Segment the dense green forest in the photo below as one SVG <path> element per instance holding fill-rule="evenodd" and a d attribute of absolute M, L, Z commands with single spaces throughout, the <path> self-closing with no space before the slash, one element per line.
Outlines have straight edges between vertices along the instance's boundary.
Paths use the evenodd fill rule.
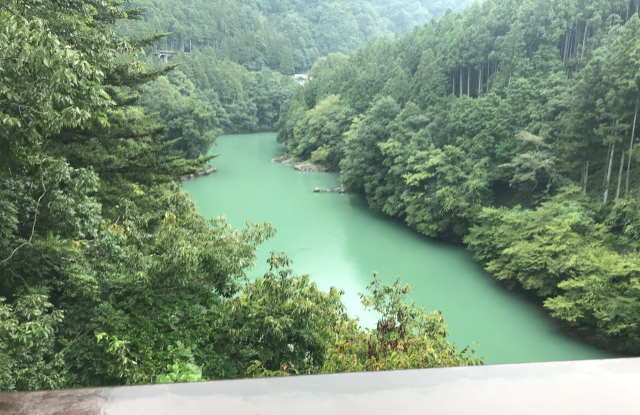
<path fill-rule="evenodd" d="M 160 80 L 158 84 L 149 88 L 149 99 L 143 100 L 147 110 L 161 113 L 161 121 L 167 126 L 184 124 L 184 112 L 163 100 L 157 103 L 156 94 L 162 88 L 174 90 L 165 94 L 178 97 L 188 81 L 196 85 L 195 91 L 190 90 L 187 95 L 205 103 L 208 108 L 198 105 L 192 110 L 204 115 L 203 110 L 212 117 L 202 120 L 198 127 L 201 132 L 249 132 L 274 130 L 282 108 L 297 86 L 290 75 L 307 71 L 318 58 L 332 52 L 352 52 L 370 39 L 404 32 L 449 8 L 461 8 L 471 0 L 349 0 L 336 0 L 317 2 L 294 0 L 256 0 L 250 1 L 228 0 L 139 0 L 127 2 L 127 9 L 143 11 L 139 19 L 121 20 L 116 27 L 119 34 L 132 39 L 141 39 L 162 32 L 167 36 L 145 48 L 149 62 L 158 61 L 159 51 L 171 51 L 176 54 L 171 63 L 187 76 L 187 81 L 178 77 Z M 195 151 L 208 141 L 207 134 L 194 135 L 194 143 L 187 153 L 194 157 L 204 153 Z"/>
<path fill-rule="evenodd" d="M 640 3 L 635 0 L 485 0 L 458 14 L 449 13 L 399 39 L 374 41 L 349 58 L 335 53 L 319 60 L 311 71 L 312 81 L 297 92 L 280 124 L 280 138 L 291 154 L 340 171 L 341 180 L 351 191 L 364 194 L 372 208 L 399 219 L 426 236 L 465 244 L 490 273 L 510 287 L 518 287 L 540 298 L 553 317 L 612 350 L 637 354 L 640 350 L 640 159 L 636 148 L 640 89 Z"/>
<path fill-rule="evenodd" d="M 154 46 L 154 50 L 166 49 L 184 52 L 202 50 L 210 56 L 235 62 L 253 71 L 260 71 L 266 67 L 285 74 L 306 72 L 318 58 L 332 52 L 351 52 L 371 39 L 405 32 L 417 25 L 443 13 L 448 9 L 460 9 L 471 0 L 347 0 L 308 1 L 304 0 L 190 0 L 186 1 L 170 0 L 136 0 L 129 2 L 129 7 L 145 9 L 144 19 L 138 22 L 124 21 L 119 24 L 120 32 L 132 38 L 143 37 L 151 33 L 169 33 L 166 38 Z"/>
<path fill-rule="evenodd" d="M 399 284 L 384 286 L 375 278 L 363 298 L 363 304 L 380 315 L 376 329 L 364 329 L 346 315 L 339 291 L 320 292 L 307 276 L 295 276 L 285 255 L 272 254 L 266 275 L 250 279 L 257 246 L 275 231 L 267 224 L 235 229 L 220 219 L 205 221 L 179 188 L 177 177 L 200 170 L 209 159 L 201 156 L 225 121 L 201 95 L 185 73 L 148 65 L 141 50 L 156 38 L 123 39 L 114 26 L 118 20 L 140 17 L 140 11 L 123 8 L 120 0 L 4 0 L 0 5 L 0 369 L 0 390 L 4 391 L 314 373 L 477 364 L 479 360 L 467 349 L 459 350 L 447 340 L 446 325 L 440 312 L 428 313 L 404 302 L 408 288 Z M 257 98 L 265 83 L 276 82 L 269 72 L 258 72 L 255 81 Z M 258 110 L 259 117 L 274 117 L 266 103 Z M 168 122 L 166 114 L 176 114 L 180 121 Z"/>

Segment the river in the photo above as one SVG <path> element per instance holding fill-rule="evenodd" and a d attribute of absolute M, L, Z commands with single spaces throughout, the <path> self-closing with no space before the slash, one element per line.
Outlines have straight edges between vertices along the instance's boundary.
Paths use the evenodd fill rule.
<path fill-rule="evenodd" d="M 271 160 L 283 151 L 274 134 L 220 136 L 213 151 L 220 156 L 213 161 L 219 172 L 211 176 L 195 179 L 184 184 L 201 213 L 208 217 L 226 216 L 232 225 L 241 226 L 246 222 L 270 222 L 278 229 L 278 234 L 259 249 L 260 263 L 254 273 L 258 274 L 266 268 L 264 261 L 271 251 L 285 252 L 292 260 L 296 273 L 307 274 L 324 290 L 334 286 L 345 291 L 344 300 L 350 315 L 359 317 L 363 324 L 372 325 L 375 317 L 361 308 L 358 293 L 364 291 L 374 272 L 386 283 L 398 279 L 412 285 L 411 300 L 430 310 L 441 309 L 449 326 L 451 339 L 460 346 L 471 344 L 487 364 L 515 363 L 603 358 L 612 356 L 566 335 L 540 307 L 506 290 L 481 268 L 464 249 L 433 241 L 419 235 L 399 223 L 370 211 L 360 196 L 311 192 L 315 187 L 328 188 L 338 185 L 337 175 L 325 173 L 301 173 Z"/>

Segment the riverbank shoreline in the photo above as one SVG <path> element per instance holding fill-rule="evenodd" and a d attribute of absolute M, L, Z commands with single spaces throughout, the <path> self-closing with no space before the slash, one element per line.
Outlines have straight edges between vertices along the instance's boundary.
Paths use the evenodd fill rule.
<path fill-rule="evenodd" d="M 200 172 L 190 174 L 179 177 L 181 181 L 186 181 L 201 177 L 205 177 L 217 172 L 217 169 L 213 167 L 210 167 Z"/>
<path fill-rule="evenodd" d="M 305 173 L 315 172 L 326 173 L 330 170 L 322 166 L 316 164 L 310 161 L 302 161 L 296 158 L 286 154 L 285 155 L 278 157 L 272 159 L 272 162 L 285 165 L 290 166 L 295 170 L 301 172 L 307 172 Z"/>

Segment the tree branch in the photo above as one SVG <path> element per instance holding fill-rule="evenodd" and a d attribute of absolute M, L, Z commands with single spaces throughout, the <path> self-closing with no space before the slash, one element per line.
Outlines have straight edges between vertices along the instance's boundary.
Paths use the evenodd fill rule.
<path fill-rule="evenodd" d="M 1 261 L 0 260 L 0 265 L 3 265 L 10 261 L 15 254 L 22 248 L 27 245 L 31 244 L 34 236 L 39 212 L 39 207 L 41 202 L 45 195 L 46 195 L 47 191 L 46 187 L 44 183 L 44 178 L 42 180 L 43 193 L 39 197 L 36 204 L 36 208 L 32 225 L 31 229 L 31 233 L 28 239 L 14 249 L 8 257 Z"/>
<path fill-rule="evenodd" d="M 7 11 L 13 15 L 16 16 L 20 16 L 17 12 L 8 6 L 6 5 L 0 5 L 0 9 L 3 9 Z"/>

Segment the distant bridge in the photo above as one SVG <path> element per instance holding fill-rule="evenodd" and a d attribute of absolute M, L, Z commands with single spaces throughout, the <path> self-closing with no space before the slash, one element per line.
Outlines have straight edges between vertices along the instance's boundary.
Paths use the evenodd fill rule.
<path fill-rule="evenodd" d="M 305 85 L 309 80 L 309 76 L 306 74 L 294 74 L 293 77 L 293 79 L 301 85 Z"/>
<path fill-rule="evenodd" d="M 154 56 L 155 56 L 164 63 L 166 64 L 177 55 L 178 51 L 174 50 L 164 49 L 166 50 L 158 50 L 154 52 Z"/>

